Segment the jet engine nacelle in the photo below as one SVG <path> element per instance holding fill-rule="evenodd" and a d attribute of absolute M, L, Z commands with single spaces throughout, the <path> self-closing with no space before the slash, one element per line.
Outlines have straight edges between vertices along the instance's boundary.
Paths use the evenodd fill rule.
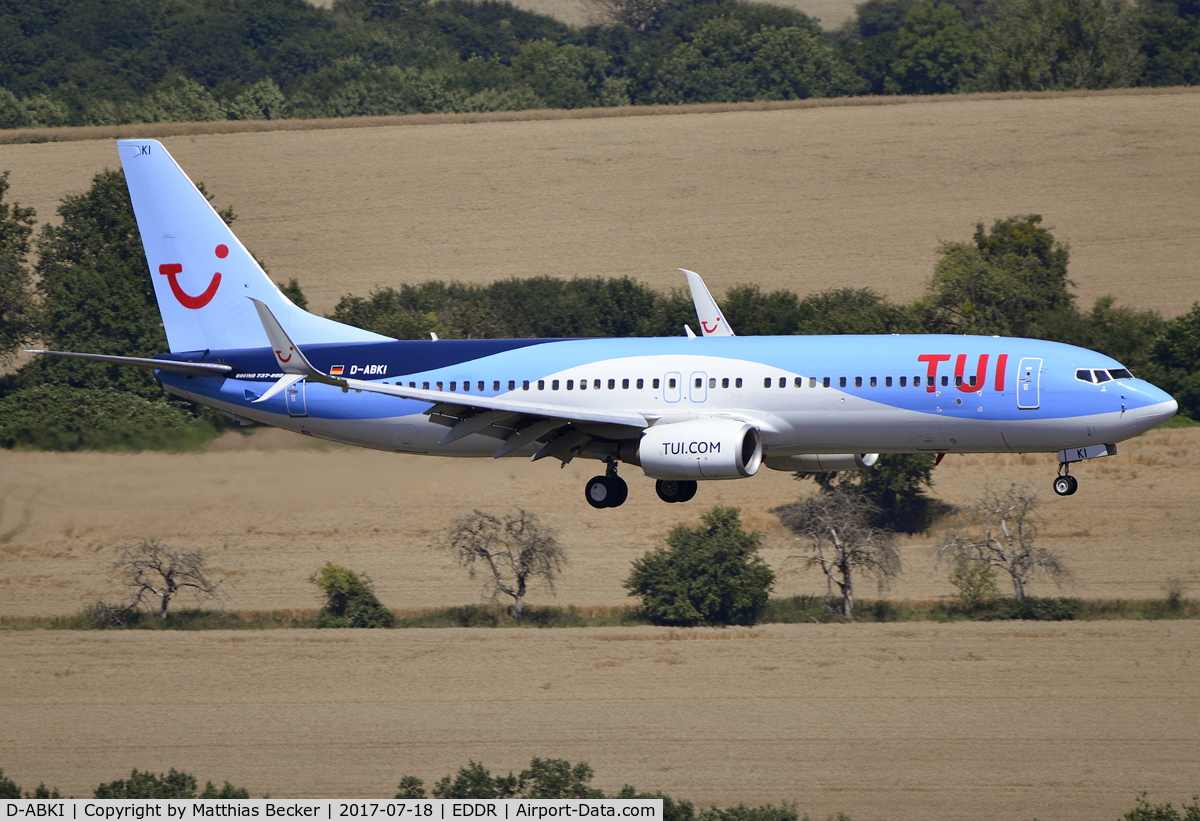
<path fill-rule="evenodd" d="M 637 458 L 646 475 L 652 478 L 670 480 L 726 479 L 748 477 L 756 473 L 762 461 L 762 446 L 760 432 L 749 423 L 726 419 L 708 419 L 669 423 L 661 423 L 645 430 L 638 446 Z"/>
<path fill-rule="evenodd" d="M 769 457 L 765 462 L 768 467 L 775 470 L 808 473 L 816 473 L 833 472 L 871 467 L 878 461 L 879 453 L 867 454 L 805 454 Z"/>

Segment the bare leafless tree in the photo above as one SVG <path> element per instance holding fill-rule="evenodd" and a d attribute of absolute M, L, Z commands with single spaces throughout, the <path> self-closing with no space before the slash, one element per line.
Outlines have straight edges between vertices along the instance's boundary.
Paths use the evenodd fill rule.
<path fill-rule="evenodd" d="M 843 617 L 853 618 L 854 574 L 862 573 L 876 580 L 880 590 L 885 589 L 890 580 L 901 572 L 901 559 L 894 545 L 894 533 L 873 527 L 869 523 L 877 511 L 862 494 L 850 489 L 836 488 L 773 510 L 785 526 L 811 548 L 804 553 L 788 557 L 788 561 L 804 561 L 806 567 L 818 567 L 841 592 Z"/>
<path fill-rule="evenodd" d="M 981 562 L 1007 574 L 1012 580 L 1015 598 L 1019 601 L 1026 597 L 1026 588 L 1037 573 L 1044 573 L 1060 584 L 1072 576 L 1063 559 L 1052 551 L 1035 545 L 1038 523 L 1035 511 L 1039 503 L 1035 489 L 1014 484 L 1002 492 L 987 488 L 983 496 L 960 512 L 957 525 L 946 542 L 938 548 L 938 559 Z"/>
<path fill-rule="evenodd" d="M 188 589 L 201 598 L 220 598 L 219 589 L 224 580 L 213 582 L 206 577 L 204 570 L 205 558 L 192 550 L 174 550 L 152 539 L 142 539 L 138 543 L 120 548 L 120 557 L 113 565 L 116 577 L 129 589 L 130 600 L 125 609 L 132 610 L 140 606 L 145 598 L 157 599 L 159 615 L 163 619 L 167 618 L 169 603 L 180 593 Z"/>
<path fill-rule="evenodd" d="M 474 579 L 478 564 L 484 566 L 489 577 L 484 589 L 493 601 L 501 594 L 510 596 L 514 603 L 514 618 L 519 625 L 523 617 L 524 600 L 528 586 L 533 580 L 541 578 L 552 590 L 555 578 L 566 561 L 565 551 L 558 542 L 554 531 L 540 524 L 537 515 L 522 509 L 500 516 L 475 510 L 472 515 L 457 520 L 444 546 L 455 552 L 461 565 L 467 568 Z"/>

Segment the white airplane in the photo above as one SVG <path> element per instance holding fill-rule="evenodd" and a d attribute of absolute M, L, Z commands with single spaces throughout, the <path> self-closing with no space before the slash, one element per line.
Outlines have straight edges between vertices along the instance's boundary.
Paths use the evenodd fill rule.
<path fill-rule="evenodd" d="M 127 139 L 118 146 L 171 352 L 151 359 L 50 351 L 41 353 L 152 367 L 165 391 L 221 410 L 234 418 L 379 450 L 450 457 L 596 459 L 606 468 L 585 485 L 585 500 L 595 508 L 621 506 L 629 490 L 616 471 L 619 462 L 641 468 L 665 502 L 684 502 L 695 496 L 698 481 L 750 478 L 763 466 L 782 471 L 833 471 L 872 466 L 880 453 L 1058 452 L 1057 494 L 1070 495 L 1078 488 L 1070 464 L 1116 453 L 1116 444 L 1168 420 L 1178 409 L 1174 399 L 1107 356 L 1077 347 L 1032 339 L 926 335 L 736 337 L 698 275 L 687 272 L 703 335 L 641 339 L 395 340 L 305 312 L 282 294 L 159 142 Z"/>

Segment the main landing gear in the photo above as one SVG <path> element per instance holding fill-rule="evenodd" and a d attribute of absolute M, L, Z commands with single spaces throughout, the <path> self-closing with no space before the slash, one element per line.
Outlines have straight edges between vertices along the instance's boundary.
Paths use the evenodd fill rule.
<path fill-rule="evenodd" d="M 1067 496 L 1072 495 L 1078 490 L 1078 483 L 1077 479 L 1069 474 L 1069 463 L 1064 463 L 1059 464 L 1059 474 L 1055 480 L 1053 485 L 1055 493 L 1061 496 Z"/>
<path fill-rule="evenodd" d="M 694 497 L 697 491 L 697 482 L 692 480 L 660 480 L 656 480 L 656 491 L 661 500 L 670 503 L 679 503 L 688 501 Z"/>
<path fill-rule="evenodd" d="M 625 481 L 617 475 L 616 460 L 608 460 L 605 475 L 593 477 L 585 484 L 585 497 L 590 505 L 595 508 L 601 508 L 618 507 L 626 501 L 628 494 L 628 487 Z"/>

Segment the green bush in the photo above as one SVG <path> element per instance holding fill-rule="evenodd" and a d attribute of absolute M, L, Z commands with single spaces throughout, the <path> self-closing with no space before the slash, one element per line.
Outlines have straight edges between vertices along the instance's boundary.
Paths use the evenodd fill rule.
<path fill-rule="evenodd" d="M 97 450 L 183 450 L 200 446 L 218 434 L 220 430 L 206 418 L 197 418 L 177 403 L 150 400 L 129 392 L 106 388 L 77 388 L 55 385 L 40 385 L 15 392 L 0 399 L 0 447 L 37 449 L 58 451 Z"/>
<path fill-rule="evenodd" d="M 624 584 L 630 595 L 640 597 L 645 615 L 656 624 L 690 626 L 699 625 L 751 625 L 757 621 L 766 605 L 775 574 L 758 554 L 760 536 L 742 531 L 737 507 L 717 507 L 701 516 L 703 526 L 693 529 L 678 525 L 667 538 L 668 549 L 652 550 L 633 563 L 633 571 Z"/>
<path fill-rule="evenodd" d="M 309 581 L 319 587 L 326 597 L 326 603 L 318 619 L 318 627 L 339 628 L 353 627 L 372 628 L 389 628 L 395 625 L 395 615 L 380 602 L 373 590 L 370 580 L 365 574 L 361 577 L 353 571 L 328 562 L 322 570 L 310 576 Z"/>

